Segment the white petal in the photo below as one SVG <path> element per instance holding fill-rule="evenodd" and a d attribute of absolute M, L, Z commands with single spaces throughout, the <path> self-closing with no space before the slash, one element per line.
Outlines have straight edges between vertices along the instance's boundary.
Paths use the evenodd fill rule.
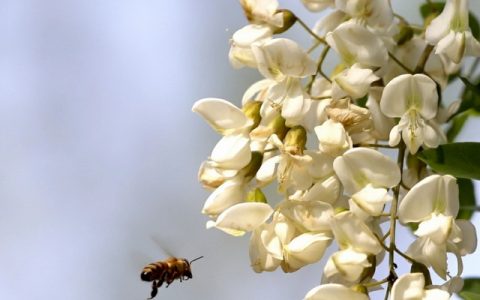
<path fill-rule="evenodd" d="M 228 233 L 236 236 L 243 235 L 245 232 L 253 230 L 265 222 L 270 217 L 273 212 L 273 210 L 268 204 L 255 202 L 248 202 L 246 203 L 239 203 L 227 209 L 219 215 L 215 223 L 215 227 Z"/>
<path fill-rule="evenodd" d="M 451 31 L 451 23 L 456 14 L 454 1 L 452 1 L 448 0 L 441 14 L 431 21 L 429 25 L 426 30 L 425 39 L 431 44 L 436 44 Z M 458 4 L 459 1 L 455 1 Z"/>
<path fill-rule="evenodd" d="M 460 243 L 456 243 L 459 251 L 459 254 L 463 256 L 469 254 L 473 253 L 476 249 L 477 245 L 477 240 L 476 229 L 474 225 L 470 221 L 464 220 L 455 220 L 456 225 L 461 229 L 462 235 L 462 239 Z"/>
<path fill-rule="evenodd" d="M 441 215 L 433 215 L 431 219 L 424 221 L 420 223 L 418 228 L 415 232 L 416 235 L 420 237 L 426 236 L 436 243 L 439 244 L 445 243 L 451 230 L 453 219 L 451 216 L 449 217 L 439 214 Z"/>
<path fill-rule="evenodd" d="M 414 109 L 420 113 L 425 119 L 432 119 L 437 114 L 438 98 L 435 82 L 427 76 L 423 74 L 417 74 L 413 75 L 409 74 L 405 74 L 396 77 L 385 86 L 380 104 L 381 109 L 384 114 L 389 117 L 401 117 L 410 109 Z"/>
<path fill-rule="evenodd" d="M 357 63 L 365 67 L 381 67 L 388 61 L 388 54 L 386 49 L 382 40 L 363 26 L 353 20 L 344 23 L 337 27 L 334 31 L 327 34 L 326 39 L 327 43 L 338 53 L 339 53 L 345 63 L 350 66 Z"/>
<path fill-rule="evenodd" d="M 352 195 L 367 185 L 370 184 L 375 187 L 394 187 L 400 180 L 400 172 L 395 162 L 387 156 L 375 150 L 367 148 L 355 148 L 347 151 L 341 157 L 337 157 L 334 162 L 334 170 L 344 186 L 345 190 L 348 195 Z"/>
<path fill-rule="evenodd" d="M 374 74 L 372 70 L 368 69 L 350 68 L 345 70 L 334 78 L 334 84 L 332 92 L 333 99 L 338 99 L 343 97 L 345 95 L 338 94 L 337 87 L 341 89 L 345 94 L 350 96 L 355 99 L 360 98 L 366 95 L 370 87 L 371 83 L 379 79 L 379 77 Z"/>
<path fill-rule="evenodd" d="M 424 277 L 422 273 L 408 273 L 399 277 L 395 282 L 392 288 L 391 296 L 393 300 L 419 299 L 423 299 L 425 281 Z"/>
<path fill-rule="evenodd" d="M 276 269 L 280 264 L 283 258 L 282 254 L 279 258 L 270 253 L 270 250 L 274 250 L 276 252 L 282 253 L 282 246 L 278 238 L 274 233 L 273 228 L 273 224 L 263 224 L 253 231 L 250 241 L 249 252 L 250 259 L 251 265 L 255 272 L 272 271 Z"/>
<path fill-rule="evenodd" d="M 443 176 L 437 175 L 431 175 L 418 182 L 405 196 L 400 203 L 398 213 L 399 220 L 403 223 L 414 222 L 419 222 L 428 219 L 433 212 L 455 217 L 457 215 L 459 207 L 458 196 L 458 186 L 454 177 L 447 175 Z"/>
<path fill-rule="evenodd" d="M 325 251 L 331 242 L 331 237 L 324 233 L 305 233 L 296 237 L 284 248 L 285 254 L 285 261 L 289 268 L 292 271 L 300 268 L 308 264 L 316 262 L 322 258 Z"/>
<path fill-rule="evenodd" d="M 423 298 L 423 300 L 447 300 L 451 299 L 449 293 L 440 289 L 431 289 L 425 291 L 425 295 Z"/>
<path fill-rule="evenodd" d="M 211 127 L 222 135 L 225 135 L 240 131 L 247 127 L 252 125 L 252 121 L 247 118 L 242 111 L 231 103 L 225 100 L 217 98 L 206 98 L 196 101 L 192 107 L 192 111 L 200 114 Z"/>
<path fill-rule="evenodd" d="M 286 76 L 295 77 L 304 77 L 312 75 L 316 72 L 316 64 L 294 41 L 283 38 L 276 38 L 261 44 L 256 44 L 252 45 L 252 50 L 255 56 L 259 71 L 266 77 L 278 81 L 283 81 Z"/>
<path fill-rule="evenodd" d="M 368 296 L 362 293 L 351 290 L 351 289 L 340 284 L 325 284 L 316 287 L 308 292 L 304 299 L 305 300 L 329 300 L 336 299 L 341 300 L 339 299 L 360 300 L 369 300 Z"/>
<path fill-rule="evenodd" d="M 213 216 L 218 215 L 226 209 L 244 200 L 246 195 L 245 187 L 242 181 L 237 179 L 227 180 L 222 184 L 212 193 L 210 195 L 206 201 L 201 213 Z"/>
<path fill-rule="evenodd" d="M 257 98 L 253 98 L 254 96 L 267 89 L 272 85 L 276 83 L 275 81 L 268 79 L 263 79 L 251 85 L 245 92 L 242 99 L 242 105 L 246 104 L 249 101 L 253 99 L 253 100 L 258 101 L 264 101 L 258 95 Z"/>
<path fill-rule="evenodd" d="M 460 63 L 464 55 L 466 46 L 466 38 L 464 32 L 458 32 L 450 31 L 450 33 L 440 40 L 437 46 L 435 53 L 438 54 L 444 54 L 455 63 L 458 64 Z"/>
<path fill-rule="evenodd" d="M 216 145 L 212 151 L 211 159 L 215 164 L 216 167 L 227 169 L 233 169 L 238 170 L 244 167 L 249 163 L 251 159 L 250 140 L 247 135 L 240 134 L 238 135 L 232 135 L 224 136 Z"/>
<path fill-rule="evenodd" d="M 304 228 L 309 231 L 314 231 L 318 232 L 321 231 L 325 232 L 330 231 L 330 222 L 333 215 L 333 209 L 330 204 L 317 201 L 292 201 L 286 200 L 281 207 L 281 212 L 286 216 Z"/>
<path fill-rule="evenodd" d="M 352 195 L 352 199 L 355 203 L 359 207 L 370 215 L 373 216 L 379 216 L 383 211 L 383 209 L 386 203 L 392 199 L 388 194 L 387 190 L 384 188 L 374 188 L 370 184 L 358 192 Z"/>
<path fill-rule="evenodd" d="M 261 167 L 260 168 L 257 172 L 256 176 L 257 180 L 261 182 L 262 183 L 266 183 L 270 182 L 275 178 L 276 174 L 276 169 L 278 165 L 282 158 L 280 155 L 278 155 L 270 158 L 263 162 Z"/>
<path fill-rule="evenodd" d="M 342 250 L 351 247 L 357 251 L 372 254 L 379 254 L 383 249 L 374 235 L 365 223 L 349 211 L 336 214 L 332 220 L 332 230 L 336 240 Z"/>

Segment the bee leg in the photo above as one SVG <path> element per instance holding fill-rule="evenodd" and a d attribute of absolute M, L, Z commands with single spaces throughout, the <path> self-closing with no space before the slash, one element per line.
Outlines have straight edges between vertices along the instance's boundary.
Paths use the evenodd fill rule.
<path fill-rule="evenodd" d="M 157 283 L 158 282 L 154 281 L 153 280 L 152 285 L 151 297 L 147 299 L 152 299 L 156 296 L 158 292 L 158 288 Z"/>

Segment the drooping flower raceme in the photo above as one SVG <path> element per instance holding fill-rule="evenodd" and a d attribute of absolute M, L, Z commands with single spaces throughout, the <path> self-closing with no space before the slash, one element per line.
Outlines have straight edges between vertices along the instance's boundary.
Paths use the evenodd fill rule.
<path fill-rule="evenodd" d="M 201 211 L 208 216 L 207 228 L 215 228 L 233 236 L 250 235 L 249 254 L 251 267 L 257 273 L 276 271 L 293 272 L 324 259 L 323 274 L 317 277 L 321 283 L 306 294 L 306 300 L 337 299 L 368 300 L 371 290 L 384 290 L 387 298 L 395 300 L 447 299 L 462 287 L 463 257 L 475 251 L 477 244 L 476 229 L 470 221 L 457 219 L 459 208 L 459 188 L 454 177 L 435 173 L 419 154 L 426 149 L 438 147 L 448 141 L 445 128 L 458 111 L 464 112 L 468 105 L 447 97 L 443 92 L 449 85 L 451 76 L 458 76 L 464 56 L 480 56 L 480 44 L 472 36 L 468 19 L 468 0 L 447 0 L 441 15 L 434 15 L 435 3 L 424 28 L 411 25 L 407 19 L 394 12 L 389 0 L 301 0 L 310 12 L 325 11 L 312 30 L 296 13 L 279 6 L 278 0 L 239 0 L 249 24 L 233 33 L 229 56 L 232 66 L 256 68 L 262 77 L 248 87 L 241 98 L 241 108 L 223 99 L 207 98 L 195 102 L 193 109 L 222 137 L 198 171 L 199 182 L 211 192 Z M 304 28 L 314 41 L 309 49 L 280 34 L 295 25 Z M 406 250 L 397 243 L 396 228 L 401 225 L 416 227 L 413 241 Z M 331 72 L 324 62 L 333 55 L 338 63 Z M 404 264 L 411 264 L 411 273 L 400 274 L 402 259 Z M 455 273 L 447 258 L 447 252 L 457 259 Z M 430 271 L 437 273 L 442 280 L 432 283 Z"/>

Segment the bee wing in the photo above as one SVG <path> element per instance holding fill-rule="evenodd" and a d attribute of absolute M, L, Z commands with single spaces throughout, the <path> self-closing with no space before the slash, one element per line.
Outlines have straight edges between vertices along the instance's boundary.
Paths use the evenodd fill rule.
<path fill-rule="evenodd" d="M 168 239 L 162 238 L 160 238 L 156 236 L 151 236 L 152 241 L 169 257 L 176 257 L 168 246 L 166 246 L 167 244 L 171 245 L 173 244 L 168 243 Z"/>

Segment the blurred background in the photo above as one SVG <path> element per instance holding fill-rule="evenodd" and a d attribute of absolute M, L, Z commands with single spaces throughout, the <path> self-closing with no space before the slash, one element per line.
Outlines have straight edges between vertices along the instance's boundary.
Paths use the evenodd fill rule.
<path fill-rule="evenodd" d="M 172 254 L 190 259 L 203 255 L 203 259 L 193 263 L 193 280 L 181 283 L 175 282 L 168 289 L 162 288 L 157 297 L 161 299 L 300 299 L 320 281 L 322 264 L 315 264 L 292 274 L 274 273 L 255 274 L 249 266 L 248 238 L 233 238 L 219 231 L 204 229 L 207 218 L 199 213 L 209 193 L 201 188 L 196 177 L 198 166 L 209 154 L 219 137 L 190 109 L 196 99 L 210 96 L 228 99 L 238 104 L 246 88 L 261 77 L 253 70 L 233 70 L 228 61 L 229 37 L 247 23 L 237 1 L 154 0 L 81 0 L 0 0 L 0 299 L 145 299 L 150 293 L 150 285 L 140 281 L 139 274 L 144 265 Z M 412 21 L 419 22 L 418 1 L 392 0 L 395 10 Z M 279 1 L 313 26 L 319 16 L 307 12 L 299 1 Z M 479 141 L 478 120 L 471 120 L 458 140 Z M 480 274 L 477 269 L 480 253 L 465 258 L 465 275 Z M 286 36 L 293 37 L 306 48 L 312 40 L 299 26 Z M 471 0 L 472 10 L 480 15 L 480 3 Z M 447 95 L 456 99 L 459 85 Z M 479 227 L 480 221 L 478 213 L 472 221 Z"/>

